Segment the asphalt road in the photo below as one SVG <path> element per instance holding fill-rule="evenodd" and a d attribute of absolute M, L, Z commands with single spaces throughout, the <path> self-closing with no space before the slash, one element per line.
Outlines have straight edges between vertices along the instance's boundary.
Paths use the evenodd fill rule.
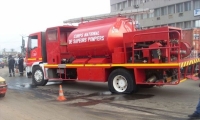
<path fill-rule="evenodd" d="M 16 77 L 8 77 L 7 70 L 9 68 L 0 69 L 0 75 L 4 77 L 8 84 L 8 90 L 5 98 L 0 98 L 0 120 L 81 120 L 140 120 L 186 120 L 188 119 L 187 115 L 192 113 L 194 111 L 199 98 L 199 86 L 198 88 L 199 81 L 188 80 L 178 85 L 174 86 L 155 87 L 150 89 L 141 89 L 138 93 L 130 95 L 121 95 L 111 94 L 108 90 L 107 83 L 76 82 L 68 82 L 62 85 L 64 94 L 67 99 L 66 101 L 60 102 L 56 100 L 58 96 L 59 86 L 62 82 L 50 82 L 45 86 L 35 88 L 30 86 L 31 80 L 27 78 L 16 75 Z"/>

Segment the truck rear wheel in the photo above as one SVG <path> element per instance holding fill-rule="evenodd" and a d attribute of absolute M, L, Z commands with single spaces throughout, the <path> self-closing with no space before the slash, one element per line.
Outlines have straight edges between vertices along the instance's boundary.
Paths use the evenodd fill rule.
<path fill-rule="evenodd" d="M 115 69 L 114 72 L 113 70 L 109 76 L 108 81 L 109 90 L 113 93 L 127 93 L 129 94 L 133 92 L 136 92 L 138 87 L 137 86 L 134 79 L 133 75 L 127 70 L 126 69 L 118 68 L 119 69 Z"/>
<path fill-rule="evenodd" d="M 34 84 L 38 86 L 43 86 L 47 84 L 48 80 L 44 80 L 44 74 L 42 68 L 39 66 L 35 66 L 33 69 L 33 74 L 32 79 Z"/>

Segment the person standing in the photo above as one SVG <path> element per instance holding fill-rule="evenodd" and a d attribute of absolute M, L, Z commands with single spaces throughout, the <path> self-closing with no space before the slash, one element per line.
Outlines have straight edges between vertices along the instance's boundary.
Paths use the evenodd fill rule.
<path fill-rule="evenodd" d="M 23 67 L 24 63 L 24 60 L 21 54 L 20 55 L 19 53 L 18 58 L 19 56 L 18 67 L 20 75 L 21 76 L 23 76 L 23 69 L 24 71 Z"/>
<path fill-rule="evenodd" d="M 19 63 L 18 59 L 20 58 L 16 57 L 15 60 L 15 68 L 18 69 L 18 61 Z"/>
<path fill-rule="evenodd" d="M 200 119 L 200 98 L 196 107 L 196 109 L 193 114 L 187 116 L 190 118 Z"/>
<path fill-rule="evenodd" d="M 14 59 L 10 54 L 9 56 L 8 60 L 9 58 L 8 62 L 9 72 L 10 76 L 8 77 L 12 77 L 12 72 L 13 74 L 13 78 L 15 75 L 14 69 L 15 61 Z"/>

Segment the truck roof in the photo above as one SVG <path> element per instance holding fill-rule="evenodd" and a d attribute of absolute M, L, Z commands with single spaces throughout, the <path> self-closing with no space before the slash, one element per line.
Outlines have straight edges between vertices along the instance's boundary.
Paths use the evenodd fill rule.
<path fill-rule="evenodd" d="M 50 29 L 61 28 L 74 28 L 72 29 L 77 28 L 77 26 L 69 25 L 62 25 L 64 26 L 59 26 L 49 27 L 46 29 Z"/>
<path fill-rule="evenodd" d="M 69 25 L 62 25 L 64 26 L 60 26 L 48 27 L 47 29 L 60 28 L 67 28 L 65 27 L 73 28 L 77 28 L 77 26 Z M 46 32 L 44 31 L 38 31 L 40 32 L 35 32 L 30 34 L 29 36 L 31 36 L 42 32 Z"/>

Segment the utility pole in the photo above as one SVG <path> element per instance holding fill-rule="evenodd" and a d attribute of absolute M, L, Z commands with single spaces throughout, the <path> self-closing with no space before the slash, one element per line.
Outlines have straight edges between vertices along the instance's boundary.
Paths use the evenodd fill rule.
<path fill-rule="evenodd" d="M 25 43 L 24 36 L 22 36 L 22 41 L 21 52 L 22 56 L 25 56 Z"/>

